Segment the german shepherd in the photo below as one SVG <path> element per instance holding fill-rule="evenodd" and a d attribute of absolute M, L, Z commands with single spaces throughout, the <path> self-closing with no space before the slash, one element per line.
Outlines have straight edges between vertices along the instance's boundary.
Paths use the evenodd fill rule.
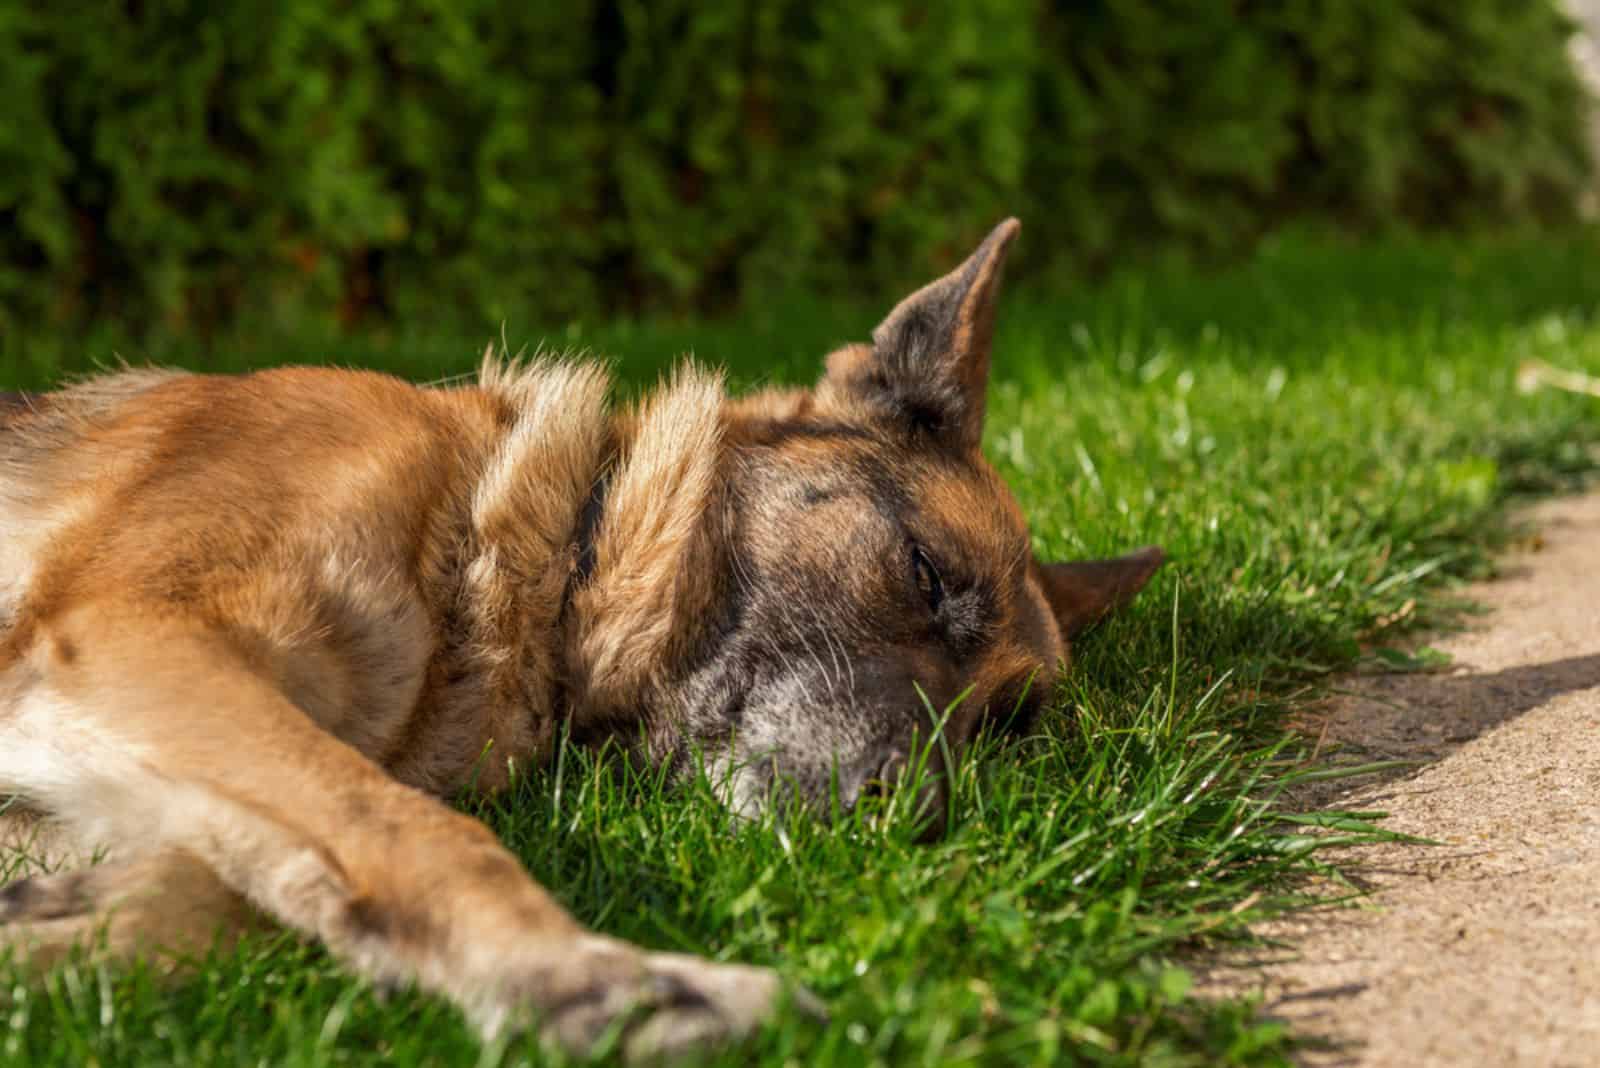
<path fill-rule="evenodd" d="M 1017 221 L 1004 221 L 955 271 L 904 299 L 864 343 L 834 351 L 818 386 L 726 399 L 719 377 L 687 365 L 633 410 L 610 412 L 604 371 L 576 361 L 486 359 L 476 386 L 425 389 L 379 374 L 296 367 L 231 377 L 128 369 L 29 400 L 0 426 L 0 796 L 13 795 L 9 834 L 52 862 L 0 891 L 0 944 L 42 965 L 85 943 L 110 956 L 191 952 L 260 915 L 316 939 L 362 976 L 443 993 L 487 1031 L 531 1023 L 565 1046 L 585 1048 L 619 1020 L 630 1052 L 670 1050 L 748 1032 L 790 995 L 771 971 L 649 951 L 582 929 L 485 828 L 441 801 L 471 785 L 492 790 L 550 752 L 561 724 L 579 739 L 617 738 L 680 778 L 708 768 L 737 812 L 754 815 L 778 795 L 845 808 L 900 781 L 931 704 L 955 707 L 940 729 L 957 753 L 991 711 L 1026 719 L 1048 698 L 1073 634 L 1137 592 L 1163 560 L 1156 548 L 1105 561 L 1040 564 L 1017 502 L 979 452 L 998 283 Z M 943 810 L 935 775 L 927 808 Z"/>

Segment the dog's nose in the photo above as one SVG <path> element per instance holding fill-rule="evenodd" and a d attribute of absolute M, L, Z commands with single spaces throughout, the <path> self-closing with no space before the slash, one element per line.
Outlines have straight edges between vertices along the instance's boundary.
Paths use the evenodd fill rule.
<path fill-rule="evenodd" d="M 917 794 L 910 807 L 912 820 L 919 826 L 919 838 L 926 840 L 941 837 L 945 830 L 947 811 L 947 794 L 942 760 L 932 756 L 921 769 L 919 779 L 905 751 L 896 749 L 881 757 L 866 775 L 862 776 L 847 800 L 851 808 L 865 797 L 888 798 L 891 793 L 910 784 L 917 786 Z"/>

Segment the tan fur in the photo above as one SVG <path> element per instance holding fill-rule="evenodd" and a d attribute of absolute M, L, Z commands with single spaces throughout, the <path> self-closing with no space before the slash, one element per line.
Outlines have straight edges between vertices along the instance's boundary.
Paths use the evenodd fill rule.
<path fill-rule="evenodd" d="M 607 522 L 596 543 L 596 575 L 576 596 L 574 615 L 580 622 L 573 638 L 573 659 L 579 676 L 589 680 L 588 702 L 613 710 L 645 692 L 651 668 L 664 662 L 671 642 L 685 633 L 684 617 L 702 606 L 702 576 L 686 565 L 693 541 L 701 531 L 718 472 L 723 392 L 721 379 L 686 367 L 642 407 L 609 494 Z"/>

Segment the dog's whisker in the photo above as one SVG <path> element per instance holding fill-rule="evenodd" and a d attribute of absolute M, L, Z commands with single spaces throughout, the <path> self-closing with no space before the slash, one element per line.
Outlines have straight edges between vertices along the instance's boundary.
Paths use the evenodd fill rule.
<path fill-rule="evenodd" d="M 855 684 L 854 673 L 847 648 L 842 638 L 834 635 L 831 627 L 823 620 L 814 603 L 809 605 L 810 610 L 832 658 L 835 676 L 843 681 L 846 671 L 849 676 L 849 684 L 846 694 L 852 698 L 855 692 Z"/>

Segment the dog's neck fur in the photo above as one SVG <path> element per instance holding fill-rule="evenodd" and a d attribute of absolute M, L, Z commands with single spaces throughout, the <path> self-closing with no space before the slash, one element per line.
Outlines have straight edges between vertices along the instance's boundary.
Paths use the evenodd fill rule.
<path fill-rule="evenodd" d="M 719 377 L 685 365 L 635 409 L 612 413 L 607 404 L 607 376 L 594 366 L 542 360 L 518 366 L 490 358 L 484 364 L 479 387 L 501 406 L 504 429 L 482 467 L 469 509 L 472 548 L 462 573 L 462 606 L 470 620 L 469 667 L 494 714 L 488 726 L 491 739 L 513 752 L 531 747 L 535 758 L 548 750 L 558 719 L 569 717 L 577 730 L 642 717 L 656 683 L 684 654 L 713 591 L 705 556 L 713 551 L 709 524 L 722 450 L 722 384 Z M 602 507 L 587 533 L 583 514 L 599 481 L 605 482 Z M 581 548 L 592 556 L 588 575 L 575 574 Z M 558 695 L 539 682 L 553 677 L 563 681 Z"/>

